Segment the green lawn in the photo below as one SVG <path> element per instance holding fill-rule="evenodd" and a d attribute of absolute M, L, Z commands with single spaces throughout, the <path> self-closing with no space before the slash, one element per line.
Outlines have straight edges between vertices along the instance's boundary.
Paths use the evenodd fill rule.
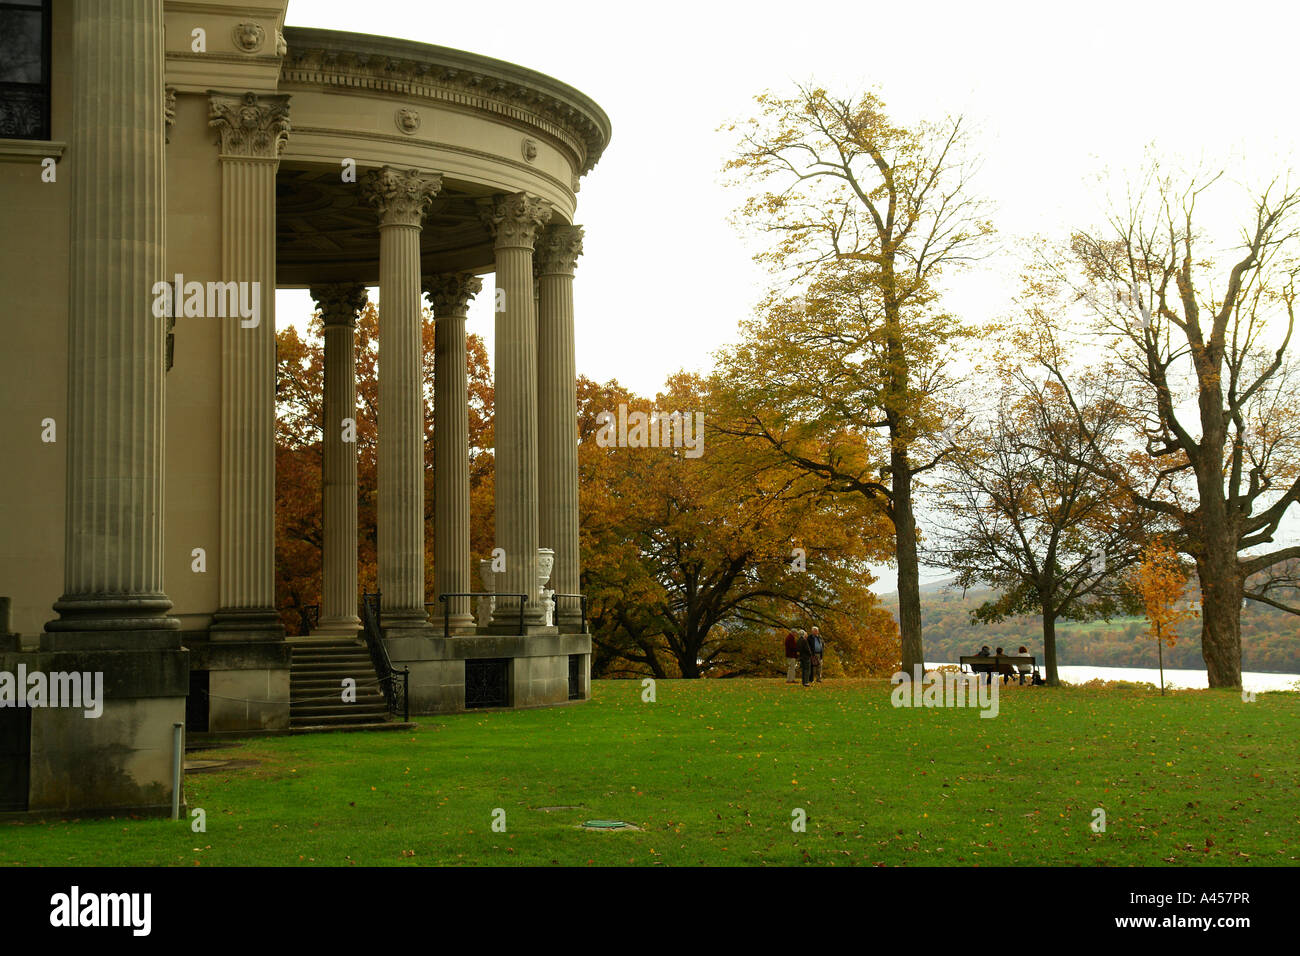
<path fill-rule="evenodd" d="M 981 720 L 976 710 L 893 708 L 884 681 L 836 681 L 812 688 L 758 681 L 660 681 L 656 703 L 642 703 L 639 681 L 596 682 L 594 701 L 557 708 L 424 718 L 418 731 L 265 738 L 202 756 L 257 760 L 250 768 L 187 776 L 187 800 L 206 811 L 207 833 L 193 833 L 186 822 L 129 819 L 0 824 L 0 864 L 188 865 L 657 864 L 1113 865 L 1296 864 L 1300 838 L 1300 694 L 1267 694 L 1245 704 L 1236 693 L 1184 691 L 1164 698 L 1147 690 L 1012 688 L 1002 694 L 1000 717 Z M 633 822 L 641 831 L 591 832 L 575 828 L 584 820 L 613 818 Z M 796 807 L 807 811 L 807 832 L 791 832 Z M 1096 807 L 1107 812 L 1106 833 L 1091 832 Z M 506 833 L 491 829 L 494 809 L 505 809 Z"/>

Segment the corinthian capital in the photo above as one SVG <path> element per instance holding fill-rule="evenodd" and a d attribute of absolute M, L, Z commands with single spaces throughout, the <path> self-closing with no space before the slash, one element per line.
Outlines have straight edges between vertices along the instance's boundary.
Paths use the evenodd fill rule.
<path fill-rule="evenodd" d="M 416 169 L 402 170 L 389 166 L 368 172 L 363 183 L 363 195 L 378 211 L 381 226 L 394 225 L 420 226 L 434 198 L 441 189 L 442 179 L 441 175 L 422 172 Z"/>
<path fill-rule="evenodd" d="M 551 204 L 538 197 L 525 193 L 516 193 L 489 200 L 480 207 L 480 214 L 484 223 L 495 238 L 496 248 L 532 248 L 539 232 L 549 222 L 552 212 Z"/>
<path fill-rule="evenodd" d="M 221 155 L 249 158 L 278 159 L 287 140 L 290 129 L 288 95 L 259 95 L 250 91 L 237 97 L 209 90 L 209 125 L 218 130 Z"/>
<path fill-rule="evenodd" d="M 448 273 L 428 276 L 424 284 L 424 291 L 432 305 L 435 318 L 466 315 L 469 301 L 482 289 L 482 281 L 479 277 L 469 273 Z"/>
<path fill-rule="evenodd" d="M 548 227 L 537 241 L 533 267 L 538 276 L 551 274 L 560 275 L 572 275 L 576 266 L 577 260 L 582 255 L 584 230 L 581 226 L 560 224 Z"/>
<path fill-rule="evenodd" d="M 341 325 L 354 326 L 357 315 L 365 306 L 367 301 L 367 294 L 365 286 L 359 283 L 331 283 L 310 287 L 310 294 L 321 314 L 324 326 Z"/>

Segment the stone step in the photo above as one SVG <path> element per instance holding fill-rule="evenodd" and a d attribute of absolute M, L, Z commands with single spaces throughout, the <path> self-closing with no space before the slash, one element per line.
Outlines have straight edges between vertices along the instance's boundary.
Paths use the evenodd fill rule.
<path fill-rule="evenodd" d="M 291 725 L 288 733 L 292 735 L 311 733 L 365 731 L 406 731 L 415 729 L 419 726 L 414 723 L 405 723 L 393 721 L 384 722 L 313 725 L 309 724 L 299 725 Z"/>
<path fill-rule="evenodd" d="M 369 651 L 360 640 L 339 639 L 301 643 L 293 646 L 290 674 L 290 727 L 294 732 L 335 729 L 375 729 L 390 726 L 387 701 L 377 677 Z M 345 678 L 356 682 L 354 702 L 344 702 L 341 697 Z"/>
<path fill-rule="evenodd" d="M 358 712 L 343 714 L 313 713 L 290 717 L 290 727 L 309 726 L 332 726 L 362 723 L 374 723 L 381 719 L 379 714 L 372 712 Z"/>
<path fill-rule="evenodd" d="M 309 717 L 331 717 L 348 718 L 356 716 L 363 716 L 369 719 L 380 719 L 387 715 L 387 706 L 383 701 L 376 704 L 365 703 L 347 704 L 301 705 L 294 710 L 291 720 L 305 719 Z"/>

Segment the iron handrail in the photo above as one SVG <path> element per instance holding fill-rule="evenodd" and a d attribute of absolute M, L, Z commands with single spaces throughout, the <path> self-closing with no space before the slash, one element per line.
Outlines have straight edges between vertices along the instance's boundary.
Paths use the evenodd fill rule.
<path fill-rule="evenodd" d="M 557 601 L 556 616 L 557 624 L 559 619 L 558 604 L 560 598 L 579 598 L 581 621 L 582 627 L 579 633 L 588 634 L 587 617 L 587 598 L 585 594 L 560 593 L 556 593 L 551 596 Z"/>
<path fill-rule="evenodd" d="M 401 710 L 404 722 L 409 722 L 409 666 L 399 670 L 394 667 L 382 635 L 381 590 L 372 594 L 364 593 L 362 602 L 363 632 L 374 665 L 384 687 L 390 713 L 395 716 Z M 400 693 L 397 680 L 401 678 Z M 375 598 L 372 606 L 370 598 Z"/>
<path fill-rule="evenodd" d="M 519 616 L 520 634 L 524 633 L 525 606 L 529 595 L 523 593 L 503 592 L 447 592 L 439 595 L 438 602 L 426 602 L 425 607 L 432 607 L 436 604 L 441 604 L 443 608 L 444 628 L 444 637 L 450 637 L 449 621 L 450 615 L 450 603 L 447 599 L 451 597 L 493 597 L 516 597 L 520 599 Z"/>

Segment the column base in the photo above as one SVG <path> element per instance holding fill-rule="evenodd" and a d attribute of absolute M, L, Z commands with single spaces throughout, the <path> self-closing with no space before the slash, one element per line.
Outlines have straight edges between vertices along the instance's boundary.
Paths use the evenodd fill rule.
<path fill-rule="evenodd" d="M 126 631 L 180 630 L 180 621 L 166 614 L 173 606 L 172 600 L 162 593 L 127 594 L 117 593 L 63 595 L 52 607 L 60 617 L 45 624 L 45 631 L 52 632 Z"/>
<path fill-rule="evenodd" d="M 316 639 L 351 639 L 357 637 L 363 626 L 358 617 L 323 620 L 309 633 L 308 637 Z"/>
<path fill-rule="evenodd" d="M 272 608 L 224 608 L 215 612 L 209 630 L 209 638 L 213 641 L 230 641 L 253 642 L 283 640 L 285 635 L 284 626 L 277 612 Z"/>

